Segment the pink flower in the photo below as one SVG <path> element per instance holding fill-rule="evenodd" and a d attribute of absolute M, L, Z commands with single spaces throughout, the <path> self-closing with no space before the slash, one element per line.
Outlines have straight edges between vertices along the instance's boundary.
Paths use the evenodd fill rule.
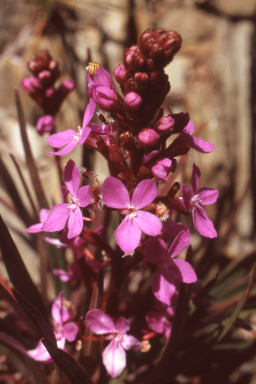
<path fill-rule="evenodd" d="M 153 146 L 157 143 L 160 138 L 160 135 L 154 130 L 150 128 L 149 129 L 145 129 L 140 132 L 138 136 L 139 141 L 145 145 L 146 146 Z"/>
<path fill-rule="evenodd" d="M 42 227 L 48 216 L 50 211 L 47 209 L 41 209 L 39 215 L 40 223 L 32 225 L 25 230 L 29 233 L 38 233 L 43 231 Z"/>
<path fill-rule="evenodd" d="M 54 245 L 58 248 L 69 248 L 73 250 L 76 259 L 78 259 L 83 256 L 83 251 L 85 242 L 80 236 L 76 236 L 70 239 L 67 237 L 68 233 L 67 231 L 63 231 L 61 234 L 59 239 L 52 238 L 48 237 L 44 237 L 44 240 L 50 244 Z"/>
<path fill-rule="evenodd" d="M 115 232 L 115 238 L 117 243 L 125 253 L 132 253 L 139 244 L 140 242 L 142 232 L 150 236 L 157 236 L 161 230 L 161 222 L 158 217 L 151 213 L 141 210 L 143 208 L 150 204 L 157 197 L 157 188 L 155 183 L 151 180 L 143 180 L 138 184 L 133 193 L 132 199 L 130 199 L 128 191 L 122 182 L 116 178 L 109 176 L 104 182 L 102 190 L 102 196 L 103 200 L 108 207 L 118 209 L 121 215 L 126 216 Z"/>
<path fill-rule="evenodd" d="M 57 342 L 57 347 L 64 350 L 66 340 L 70 342 L 74 341 L 77 335 L 78 329 L 75 323 L 71 322 L 67 322 L 71 315 L 70 307 L 70 303 L 67 299 L 63 297 L 63 290 L 53 303 L 51 313 L 55 323 L 54 328 L 54 332 Z M 47 350 L 43 344 L 41 340 L 40 340 L 36 348 L 28 351 L 28 355 L 35 360 L 40 361 L 50 362 L 51 358 Z"/>
<path fill-rule="evenodd" d="M 101 67 L 98 69 L 96 69 L 94 75 L 90 75 L 88 71 L 87 77 L 88 87 L 89 88 L 88 93 L 89 96 L 94 99 L 95 91 L 98 87 L 102 87 L 114 91 L 115 87 L 112 79 L 110 75 L 106 70 Z"/>
<path fill-rule="evenodd" d="M 158 179 L 165 180 L 167 177 L 169 172 L 174 169 L 173 165 L 173 161 L 167 158 L 163 158 L 163 157 L 157 160 L 155 165 L 151 168 L 153 175 Z"/>
<path fill-rule="evenodd" d="M 134 110 L 138 110 L 140 108 L 142 101 L 142 99 L 140 95 L 135 92 L 130 92 L 126 94 L 124 98 L 124 104 L 129 108 Z"/>
<path fill-rule="evenodd" d="M 157 311 L 151 311 L 147 313 L 145 317 L 149 327 L 155 332 L 160 334 L 163 333 L 165 341 L 168 339 L 171 332 L 172 327 L 172 323 L 171 319 L 173 318 L 175 311 L 178 296 L 178 292 L 176 290 L 176 292 L 172 297 L 171 305 L 169 306 L 161 302 L 156 300 L 155 306 L 156 306 Z"/>
<path fill-rule="evenodd" d="M 73 129 L 69 129 L 52 135 L 46 139 L 47 141 L 52 147 L 57 148 L 64 146 L 62 150 L 55 152 L 48 152 L 51 154 L 59 156 L 64 155 L 70 152 L 75 148 L 77 144 L 83 145 L 85 141 L 89 135 L 91 131 L 91 123 L 89 123 L 94 113 L 95 109 L 95 103 L 93 99 L 91 99 L 87 107 L 84 115 L 82 127 L 78 127 L 78 132 L 74 131 Z"/>
<path fill-rule="evenodd" d="M 158 268 L 152 279 L 152 285 L 151 283 L 152 290 L 156 298 L 163 303 L 170 305 L 173 296 L 179 288 L 180 282 L 192 283 L 198 280 L 193 269 L 189 263 L 181 259 L 173 259 L 188 246 L 190 242 L 190 234 L 189 230 L 182 230 L 176 237 L 167 251 L 165 242 L 161 239 L 157 237 L 150 237 L 145 243 L 144 254 L 146 261 L 156 264 Z"/>
<path fill-rule="evenodd" d="M 60 280 L 64 282 L 67 282 L 71 280 L 77 280 L 81 278 L 82 277 L 80 268 L 79 267 L 77 263 L 78 262 L 74 262 L 70 264 L 68 272 L 64 270 L 60 269 L 53 269 L 53 274 L 59 277 Z"/>
<path fill-rule="evenodd" d="M 111 318 L 106 314 L 105 314 L 99 309 L 89 311 L 86 315 L 86 319 L 87 325 L 91 331 L 98 335 L 109 334 L 108 340 L 112 340 L 111 341 L 108 346 L 104 349 L 102 357 L 103 357 L 103 363 L 106 369 L 111 376 L 112 377 L 116 377 L 120 375 L 124 369 L 126 365 L 126 357 L 125 350 L 128 350 L 134 347 L 137 349 L 141 348 L 141 344 L 135 337 L 126 334 L 130 327 L 130 322 L 123 317 L 121 317 L 117 320 L 115 324 Z"/>
<path fill-rule="evenodd" d="M 214 144 L 192 136 L 193 133 L 195 128 L 193 123 L 190 119 L 189 122 L 185 128 L 181 131 L 180 136 L 185 143 L 190 147 L 202 153 L 208 153 L 212 152 L 214 148 Z"/>
<path fill-rule="evenodd" d="M 85 208 L 91 202 L 91 197 L 90 186 L 84 186 L 79 189 L 80 181 L 80 174 L 78 168 L 72 160 L 69 160 L 65 168 L 64 173 L 64 179 L 66 186 L 66 192 L 70 194 L 71 203 L 63 203 L 55 205 L 51 210 L 48 217 L 44 223 L 42 230 L 50 232 L 58 231 L 64 228 L 67 223 L 68 231 L 67 238 L 70 239 L 78 235 L 82 232 L 83 224 L 83 216 L 80 208 Z"/>
<path fill-rule="evenodd" d="M 201 173 L 199 169 L 194 163 L 192 173 L 192 178 L 191 182 L 192 186 L 192 191 L 189 186 L 182 184 L 181 187 L 181 191 L 186 211 L 188 211 L 191 207 L 192 211 L 192 217 L 194 225 L 197 230 L 201 235 L 206 237 L 213 238 L 217 237 L 217 233 L 214 227 L 212 221 L 208 217 L 206 212 L 201 205 L 206 205 L 215 203 L 218 197 L 218 189 L 202 188 L 198 189 L 199 186 Z"/>

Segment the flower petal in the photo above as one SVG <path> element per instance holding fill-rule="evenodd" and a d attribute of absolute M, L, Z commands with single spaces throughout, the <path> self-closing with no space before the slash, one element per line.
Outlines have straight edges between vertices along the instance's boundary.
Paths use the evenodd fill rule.
<path fill-rule="evenodd" d="M 189 120 L 188 124 L 186 126 L 183 130 L 182 132 L 184 132 L 189 135 L 192 135 L 195 129 L 194 124 L 192 121 L 193 120 Z"/>
<path fill-rule="evenodd" d="M 152 285 L 151 283 L 152 290 L 156 298 L 160 301 L 170 306 L 172 297 L 175 294 L 176 290 L 176 283 L 174 278 L 167 267 L 165 266 L 160 266 L 155 274 L 152 279 Z"/>
<path fill-rule="evenodd" d="M 63 333 L 66 340 L 70 342 L 74 341 L 76 337 L 78 332 L 78 328 L 76 324 L 73 322 L 69 322 L 63 326 Z"/>
<path fill-rule="evenodd" d="M 164 327 L 166 319 L 163 315 L 157 312 L 153 311 L 150 312 L 149 311 L 145 317 L 149 327 L 154 331 L 158 333 L 163 333 L 164 331 Z"/>
<path fill-rule="evenodd" d="M 144 256 L 146 261 L 158 264 L 160 260 L 164 260 L 168 258 L 168 255 L 165 242 L 161 239 L 157 237 L 151 237 L 145 241 L 144 246 Z"/>
<path fill-rule="evenodd" d="M 91 131 L 91 129 L 87 127 L 83 128 L 81 132 L 81 136 L 79 142 L 80 146 L 81 144 L 82 146 L 88 137 Z"/>
<path fill-rule="evenodd" d="M 25 229 L 27 231 L 25 232 L 32 233 L 38 233 L 43 231 L 42 226 L 43 228 L 43 223 L 38 223 L 36 224 L 35 224 Z"/>
<path fill-rule="evenodd" d="M 125 351 L 120 342 L 116 342 L 115 340 L 112 340 L 109 344 L 104 350 L 102 355 L 103 361 L 103 363 L 110 376 L 114 378 L 120 375 L 124 369 L 126 365 L 126 355 Z"/>
<path fill-rule="evenodd" d="M 74 140 L 73 141 L 67 144 L 62 150 L 55 152 L 48 152 L 48 154 L 59 156 L 65 155 L 72 151 L 76 146 L 78 143 L 78 141 Z"/>
<path fill-rule="evenodd" d="M 119 246 L 125 253 L 129 253 L 133 252 L 135 248 L 139 245 L 141 237 L 141 231 L 135 220 L 135 218 L 130 219 L 130 215 L 127 215 L 123 221 L 117 228 L 115 232 L 115 237 L 116 241 Z"/>
<path fill-rule="evenodd" d="M 214 227 L 212 222 L 208 217 L 206 211 L 200 206 L 198 205 L 192 209 L 192 217 L 194 225 L 197 230 L 201 235 L 206 237 L 213 238 L 217 237 L 217 233 Z"/>
<path fill-rule="evenodd" d="M 176 256 L 182 252 L 190 243 L 190 232 L 187 228 L 187 230 L 183 230 L 178 233 L 168 250 L 168 253 L 172 258 Z"/>
<path fill-rule="evenodd" d="M 138 184 L 133 193 L 132 199 L 131 202 L 131 206 L 137 208 L 135 209 L 140 209 L 145 207 L 148 205 L 156 198 L 157 194 L 157 187 L 154 181 L 150 180 L 143 180 Z"/>
<path fill-rule="evenodd" d="M 85 319 L 88 327 L 92 332 L 98 335 L 107 334 L 116 330 L 113 320 L 109 316 L 98 309 L 94 309 L 87 312 Z"/>
<path fill-rule="evenodd" d="M 63 204 L 58 204 L 53 207 L 52 208 L 46 221 L 44 222 L 42 230 L 47 232 L 51 232 L 58 231 L 64 228 L 65 226 L 70 213 L 70 209 L 69 208 L 70 204 L 66 204 L 62 203 Z"/>
<path fill-rule="evenodd" d="M 207 188 L 203 187 L 205 188 L 200 188 L 198 191 L 198 195 L 201 201 L 200 202 L 201 205 L 207 205 L 215 203 L 218 197 L 219 193 L 217 189 L 209 188 Z"/>
<path fill-rule="evenodd" d="M 192 186 L 192 190 L 194 195 L 196 194 L 199 187 L 201 173 L 199 167 L 198 167 L 194 164 L 193 163 L 192 176 L 191 182 Z"/>
<path fill-rule="evenodd" d="M 68 320 L 70 316 L 70 312 L 63 303 L 67 301 L 67 299 L 62 295 L 64 295 L 64 291 L 61 291 L 57 297 L 52 305 L 51 312 L 51 314 L 56 324 L 62 326 L 64 322 Z"/>
<path fill-rule="evenodd" d="M 122 332 L 122 334 L 127 332 L 130 328 L 130 322 L 126 319 L 124 317 L 120 317 L 116 322 L 115 324 L 116 330 L 120 331 L 121 334 Z"/>
<path fill-rule="evenodd" d="M 90 200 L 91 202 L 91 197 L 90 186 L 84 186 L 80 188 L 77 193 L 76 196 L 78 203 L 77 203 L 79 207 L 83 207 L 83 208 L 90 204 Z"/>
<path fill-rule="evenodd" d="M 111 176 L 110 176 L 108 177 L 107 177 L 103 184 L 102 191 L 102 198 L 105 203 L 108 207 L 113 208 L 122 209 L 130 207 L 130 198 L 127 190 L 123 183 L 119 180 Z"/>
<path fill-rule="evenodd" d="M 146 234 L 150 236 L 156 236 L 160 233 L 162 228 L 162 224 L 159 218 L 155 215 L 149 212 L 141 211 L 137 211 L 137 215 L 134 219 L 134 220 L 141 230 Z"/>
<path fill-rule="evenodd" d="M 201 153 L 209 153 L 213 151 L 215 147 L 215 146 L 213 143 L 205 141 L 202 139 L 195 137 L 191 136 L 184 132 L 181 133 L 182 138 L 189 147 L 192 148 Z"/>
<path fill-rule="evenodd" d="M 72 142 L 73 142 L 74 138 L 77 134 L 77 132 L 72 129 L 67 129 L 67 130 L 60 132 L 57 133 L 50 136 L 46 139 L 49 144 L 53 147 L 55 148 L 59 148 Z"/>
<path fill-rule="evenodd" d="M 187 262 L 181 259 L 177 259 L 179 258 L 173 260 L 173 261 L 179 270 L 182 277 L 182 282 L 187 283 L 193 283 L 197 281 L 197 277 L 195 272 L 191 265 Z"/>
<path fill-rule="evenodd" d="M 83 119 L 83 123 L 82 128 L 88 127 L 87 126 L 88 124 L 92 118 L 95 111 L 96 106 L 95 102 L 91 97 L 88 105 L 87 106 L 84 115 Z"/>
<path fill-rule="evenodd" d="M 64 174 L 64 181 L 66 185 L 66 186 L 73 197 L 76 197 L 76 195 L 78 191 L 80 183 L 80 173 L 78 168 L 74 162 L 74 161 L 70 159 L 66 165 L 65 167 Z"/>
<path fill-rule="evenodd" d="M 137 349 L 139 349 L 141 348 L 141 344 L 138 339 L 131 335 L 126 335 L 126 334 L 122 336 L 122 340 L 121 343 L 124 349 L 129 350 L 133 347 Z"/>
<path fill-rule="evenodd" d="M 70 215 L 68 221 L 68 236 L 67 234 L 68 239 L 70 239 L 78 235 L 82 232 L 83 226 L 83 216 L 81 211 L 79 207 L 75 208 L 77 209 L 71 209 L 70 211 Z"/>

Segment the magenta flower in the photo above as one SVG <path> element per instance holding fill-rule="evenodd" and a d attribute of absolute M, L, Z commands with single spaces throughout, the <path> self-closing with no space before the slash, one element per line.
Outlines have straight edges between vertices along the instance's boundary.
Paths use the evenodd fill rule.
<path fill-rule="evenodd" d="M 77 144 L 83 145 L 85 141 L 89 135 L 91 131 L 91 125 L 90 121 L 94 113 L 95 109 L 95 103 L 92 98 L 87 106 L 84 116 L 82 127 L 78 127 L 78 133 L 72 129 L 68 129 L 64 131 L 54 134 L 50 136 L 46 139 L 47 141 L 52 147 L 57 148 L 64 146 L 62 150 L 55 152 L 48 152 L 51 154 L 59 156 L 64 155 L 70 152 L 75 148 Z"/>
<path fill-rule="evenodd" d="M 63 203 L 55 205 L 51 210 L 48 217 L 44 223 L 42 229 L 44 231 L 52 232 L 62 230 L 67 224 L 68 230 L 67 238 L 70 239 L 78 235 L 82 232 L 83 224 L 83 216 L 80 208 L 85 208 L 91 202 L 91 197 L 90 186 L 84 186 L 79 189 L 80 179 L 80 175 L 79 170 L 76 165 L 72 160 L 69 160 L 65 168 L 64 173 L 64 179 L 66 186 L 66 192 L 70 194 L 71 203 Z"/>
<path fill-rule="evenodd" d="M 185 128 L 181 131 L 180 136 L 185 143 L 190 147 L 202 153 L 208 153 L 212 152 L 214 148 L 214 144 L 192 136 L 193 133 L 195 128 L 193 123 L 190 119 L 189 122 Z"/>
<path fill-rule="evenodd" d="M 67 271 L 60 269 L 53 269 L 53 274 L 59 277 L 60 280 L 64 282 L 67 282 L 71 280 L 77 280 L 82 278 L 80 277 L 82 277 L 80 268 L 76 261 L 72 263 L 69 266 L 69 267 L 68 271 Z"/>
<path fill-rule="evenodd" d="M 38 233 L 43 231 L 43 225 L 46 220 L 48 216 L 50 211 L 47 209 L 41 209 L 39 215 L 40 223 L 35 224 L 27 228 L 26 231 L 29 233 Z"/>
<path fill-rule="evenodd" d="M 94 74 L 93 75 L 87 74 L 88 89 L 88 95 L 92 98 L 94 99 L 95 94 L 95 90 L 99 87 L 106 88 L 105 90 L 107 93 L 107 89 L 114 91 L 115 89 L 114 83 L 112 79 L 110 74 L 104 69 L 101 67 L 98 69 L 96 69 Z"/>
<path fill-rule="evenodd" d="M 150 236 L 157 236 L 161 230 L 161 222 L 159 218 L 152 213 L 140 210 L 150 204 L 157 197 L 157 188 L 155 183 L 151 180 L 143 180 L 138 184 L 133 193 L 132 199 L 130 199 L 128 191 L 122 182 L 116 178 L 109 176 L 104 182 L 102 190 L 102 196 L 103 200 L 108 207 L 118 209 L 121 215 L 125 216 L 124 219 L 115 231 L 115 238 L 117 243 L 125 253 L 132 253 L 139 244 L 140 242 L 142 232 Z"/>
<path fill-rule="evenodd" d="M 69 248 L 73 250 L 76 259 L 78 259 L 83 256 L 83 253 L 85 241 L 79 236 L 76 236 L 70 239 L 67 237 L 68 233 L 67 231 L 63 231 L 58 239 L 48 237 L 44 237 L 44 240 L 50 244 L 54 245 L 58 248 L 63 248 L 61 249 Z"/>
<path fill-rule="evenodd" d="M 150 237 L 145 243 L 144 254 L 146 261 L 156 264 L 158 268 L 152 279 L 152 285 L 151 283 L 152 290 L 156 298 L 163 303 L 170 305 L 173 296 L 179 288 L 180 282 L 191 283 L 198 281 L 196 275 L 193 269 L 189 263 L 181 259 L 176 259 L 174 258 L 190 244 L 190 234 L 189 230 L 182 230 L 176 237 L 167 251 L 165 242 L 161 239 L 157 237 Z"/>
<path fill-rule="evenodd" d="M 70 307 L 70 303 L 63 295 L 63 290 L 57 297 L 52 306 L 51 314 L 54 320 L 54 332 L 56 339 L 58 348 L 65 350 L 65 344 L 66 340 L 70 342 L 74 341 L 77 335 L 78 329 L 75 323 L 71 322 L 67 322 L 71 315 Z M 50 362 L 51 358 L 47 350 L 43 344 L 41 340 L 40 340 L 36 348 L 28 351 L 28 355 L 35 360 L 39 361 Z"/>
<path fill-rule="evenodd" d="M 191 182 L 192 186 L 192 191 L 189 186 L 182 184 L 181 187 L 181 191 L 186 211 L 189 211 L 190 207 L 192 210 L 192 217 L 194 225 L 197 230 L 201 235 L 206 237 L 213 238 L 217 237 L 217 233 L 214 227 L 212 221 L 208 217 L 206 212 L 201 205 L 207 205 L 215 203 L 218 197 L 218 190 L 209 188 L 201 188 L 198 190 L 200 179 L 201 173 L 199 169 L 194 163 L 192 173 L 192 178 Z"/>
<path fill-rule="evenodd" d="M 133 347 L 137 349 L 141 348 L 141 343 L 135 337 L 126 334 L 130 327 L 130 322 L 123 317 L 121 317 L 117 320 L 115 324 L 111 318 L 106 314 L 105 314 L 99 309 L 88 311 L 86 315 L 86 320 L 88 328 L 93 332 L 98 335 L 109 334 L 108 340 L 112 340 L 104 350 L 102 355 L 103 359 L 103 363 L 106 369 L 111 376 L 112 377 L 116 377 L 120 375 L 124 369 L 126 365 L 126 357 L 125 350 L 129 350 Z"/>
<path fill-rule="evenodd" d="M 177 301 L 178 297 L 178 293 L 176 290 L 176 292 L 172 297 L 171 305 L 169 306 L 161 302 L 156 300 L 155 306 L 156 306 L 157 311 L 151 311 L 147 313 L 145 317 L 149 327 L 155 332 L 161 334 L 162 334 L 163 332 L 165 341 L 168 339 L 171 332 L 172 326 L 172 321 L 171 321 L 174 315 Z"/>

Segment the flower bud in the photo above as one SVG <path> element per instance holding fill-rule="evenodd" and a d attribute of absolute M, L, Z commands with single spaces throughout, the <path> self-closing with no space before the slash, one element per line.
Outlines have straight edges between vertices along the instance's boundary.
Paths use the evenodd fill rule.
<path fill-rule="evenodd" d="M 157 121 L 157 122 L 154 127 L 156 129 L 162 131 L 166 131 L 170 129 L 174 126 L 175 122 L 174 118 L 170 116 L 166 116 Z"/>
<path fill-rule="evenodd" d="M 43 135 L 46 132 L 53 132 L 55 128 L 54 118 L 50 115 L 46 115 L 39 118 L 36 124 L 36 131 L 37 131 L 39 135 Z"/>
<path fill-rule="evenodd" d="M 163 158 L 159 160 L 158 160 L 156 164 L 151 168 L 152 172 L 155 177 L 162 180 L 165 180 L 169 172 L 174 169 L 172 160 L 171 160 L 167 158 Z"/>
<path fill-rule="evenodd" d="M 29 94 L 33 94 L 37 92 L 38 89 L 42 89 L 42 86 L 39 80 L 36 78 L 32 76 L 27 78 L 26 78 L 21 81 L 21 85 L 25 91 Z"/>
<path fill-rule="evenodd" d="M 129 92 L 124 98 L 124 104 L 128 107 L 132 109 L 137 110 L 139 109 L 142 102 L 142 98 L 136 93 L 134 92 Z"/>
<path fill-rule="evenodd" d="M 142 131 L 141 131 L 138 136 L 140 142 L 147 146 L 151 146 L 155 145 L 158 141 L 160 137 L 160 136 L 155 130 L 151 129 L 146 129 Z"/>
<path fill-rule="evenodd" d="M 100 108 L 108 110 L 115 108 L 117 106 L 118 98 L 117 94 L 112 90 L 108 88 L 103 86 L 99 86 L 94 90 L 93 97 L 96 103 Z"/>
<path fill-rule="evenodd" d="M 118 83 L 123 84 L 124 84 L 127 78 L 127 72 L 124 65 L 118 65 L 118 66 L 114 71 L 114 76 Z"/>

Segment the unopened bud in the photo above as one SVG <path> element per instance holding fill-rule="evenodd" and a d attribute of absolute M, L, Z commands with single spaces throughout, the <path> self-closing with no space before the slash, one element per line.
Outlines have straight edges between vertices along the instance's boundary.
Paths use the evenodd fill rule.
<path fill-rule="evenodd" d="M 174 118 L 170 116 L 166 116 L 157 121 L 157 122 L 154 127 L 156 129 L 162 131 L 166 131 L 170 129 L 174 126 L 175 122 Z"/>
<path fill-rule="evenodd" d="M 129 93 L 125 95 L 124 100 L 124 104 L 131 109 L 137 110 L 139 109 L 142 102 L 142 97 L 141 99 L 140 95 L 135 92 L 129 92 Z"/>
<path fill-rule="evenodd" d="M 141 131 L 138 136 L 140 142 L 147 146 L 152 146 L 156 144 L 157 144 L 158 140 L 159 140 L 160 136 L 155 130 L 151 129 L 146 129 L 142 131 Z"/>
<path fill-rule="evenodd" d="M 124 84 L 127 78 L 127 72 L 124 65 L 118 65 L 118 66 L 114 71 L 114 76 L 118 83 L 123 84 Z"/>
<path fill-rule="evenodd" d="M 36 131 L 37 131 L 39 135 L 43 135 L 46 132 L 53 132 L 55 128 L 55 125 L 53 117 L 50 115 L 46 115 L 39 118 L 36 124 Z"/>
<path fill-rule="evenodd" d="M 109 110 L 116 107 L 118 101 L 118 97 L 116 93 L 112 90 L 108 88 L 103 86 L 99 86 L 94 90 L 93 97 L 96 103 L 100 108 L 104 109 Z"/>

